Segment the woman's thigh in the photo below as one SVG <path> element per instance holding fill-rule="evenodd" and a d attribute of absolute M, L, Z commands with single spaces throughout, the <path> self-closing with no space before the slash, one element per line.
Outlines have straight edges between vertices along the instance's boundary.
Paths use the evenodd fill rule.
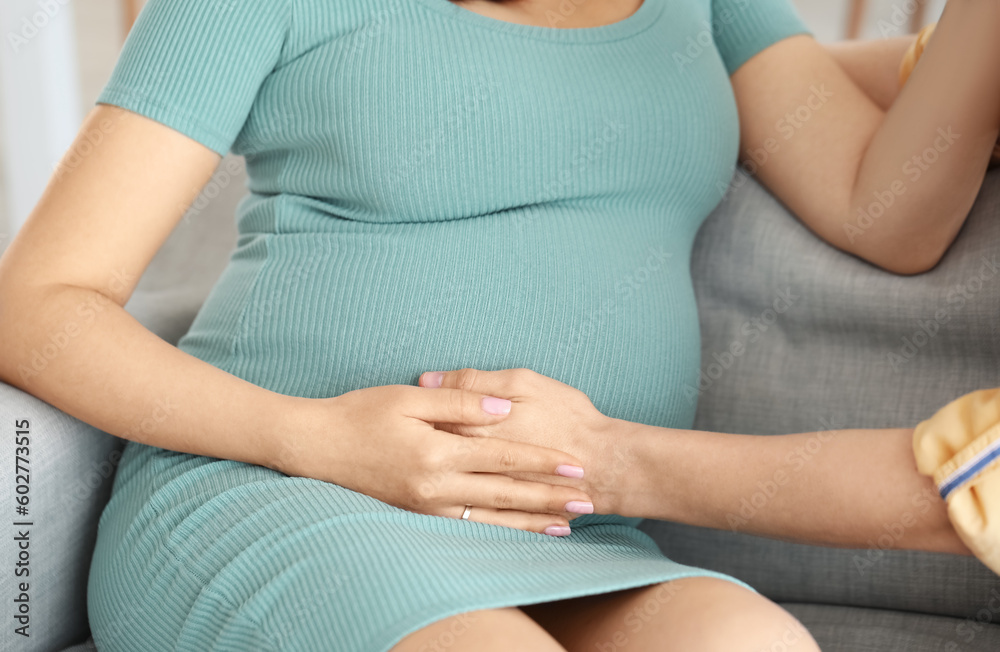
<path fill-rule="evenodd" d="M 592 596 L 526 606 L 521 609 L 547 630 L 570 652 L 662 652 L 673 650 L 712 652 L 816 652 L 819 648 L 806 629 L 783 608 L 760 595 L 729 581 L 708 577 L 692 577 L 659 584 Z"/>
<path fill-rule="evenodd" d="M 392 652 L 506 652 L 513 650 L 530 650 L 534 652 L 565 652 L 565 648 L 543 628 L 517 607 L 468 612 L 440 620 L 409 635 L 392 648 Z"/>

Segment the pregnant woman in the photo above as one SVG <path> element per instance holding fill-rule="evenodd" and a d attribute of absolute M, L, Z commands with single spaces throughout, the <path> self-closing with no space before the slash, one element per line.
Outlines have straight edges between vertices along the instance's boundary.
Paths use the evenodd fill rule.
<path fill-rule="evenodd" d="M 91 627 L 100 650 L 341 650 L 355 652 L 450 650 L 817 650 L 815 642 L 789 614 L 733 578 L 674 563 L 637 526 L 643 516 L 667 516 L 725 527 L 725 509 L 797 439 L 690 433 L 694 410 L 683 389 L 698 384 L 699 332 L 688 257 L 698 226 L 724 196 L 740 154 L 767 186 L 829 243 L 893 272 L 911 274 L 931 268 L 955 237 L 978 190 L 1000 126 L 1000 4 L 952 0 L 904 92 L 890 91 L 907 38 L 835 54 L 815 42 L 787 0 L 465 0 L 149 0 L 95 108 L 36 209 L 0 263 L 3 310 L 24 317 L 3 324 L 2 378 L 128 442 L 100 526 L 87 595 Z M 250 192 L 238 208 L 239 240 L 225 271 L 177 348 L 152 335 L 122 309 L 150 260 L 229 150 L 246 157 Z M 919 479 L 905 459 L 905 431 L 839 437 L 816 484 L 781 493 L 781 516 L 762 516 L 753 527 L 774 536 L 857 544 Z M 902 545 L 961 552 L 939 502 Z M 72 322 L 72 342 L 43 372 L 24 374 L 32 350 Z M 938 155 L 919 182 L 897 192 L 902 166 L 929 147 Z M 877 221 L 858 218 L 889 191 Z M 881 498 L 854 503 L 857 482 Z"/>

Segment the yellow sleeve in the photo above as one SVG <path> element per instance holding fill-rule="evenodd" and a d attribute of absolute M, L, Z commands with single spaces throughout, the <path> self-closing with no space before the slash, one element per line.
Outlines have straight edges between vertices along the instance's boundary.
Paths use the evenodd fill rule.
<path fill-rule="evenodd" d="M 948 506 L 949 517 L 957 533 L 973 553 L 996 573 L 1000 574 L 1000 388 L 975 391 L 954 400 L 915 428 L 913 446 L 919 472 L 931 477 Z"/>

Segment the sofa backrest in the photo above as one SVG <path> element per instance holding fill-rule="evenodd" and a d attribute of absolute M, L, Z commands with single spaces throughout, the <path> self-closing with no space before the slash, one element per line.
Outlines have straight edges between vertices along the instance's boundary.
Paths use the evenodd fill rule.
<path fill-rule="evenodd" d="M 221 161 L 212 177 L 153 259 L 140 280 L 125 309 L 147 328 L 174 345 L 186 331 L 228 262 L 237 240 L 235 212 L 240 200 L 248 194 L 244 159 L 230 154 Z"/>
<path fill-rule="evenodd" d="M 769 435 L 847 428 L 912 427 L 954 398 L 977 389 L 1000 386 L 1000 170 L 991 171 L 962 231 L 940 264 L 927 273 L 906 277 L 890 274 L 819 240 L 759 183 L 737 171 L 730 193 L 703 225 L 694 245 L 691 268 L 699 304 L 702 338 L 702 367 L 695 428 L 709 431 Z M 974 558 L 884 549 L 890 541 L 873 541 L 868 550 L 846 550 L 797 545 L 729 532 L 647 521 L 645 527 L 676 561 L 732 573 L 775 600 L 798 602 L 828 602 L 976 617 L 999 592 L 1000 579 Z M 809 465 L 795 465 L 788 470 L 808 473 Z"/>
<path fill-rule="evenodd" d="M 762 186 L 750 178 L 709 217 L 698 234 L 691 260 L 698 300 L 703 340 L 702 382 L 699 391 L 697 427 L 705 430 L 767 434 L 802 432 L 839 427 L 909 427 L 926 418 L 953 398 L 977 389 L 1000 385 L 1000 169 L 990 173 L 959 237 L 938 266 L 926 273 L 909 277 L 890 274 L 820 241 Z M 735 342 L 745 345 L 740 356 L 732 355 Z"/>

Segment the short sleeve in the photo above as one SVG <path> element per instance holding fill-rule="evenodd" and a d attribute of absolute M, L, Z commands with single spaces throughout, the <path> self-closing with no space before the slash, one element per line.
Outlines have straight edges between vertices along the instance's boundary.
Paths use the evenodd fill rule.
<path fill-rule="evenodd" d="M 797 34 L 813 35 L 789 0 L 712 0 L 712 26 L 714 41 L 728 72 L 731 76 L 739 67 L 753 56 L 779 40 Z"/>
<path fill-rule="evenodd" d="M 947 505 L 949 518 L 955 531 L 969 549 L 989 568 L 1000 575 L 1000 388 L 975 391 L 957 398 L 917 425 L 913 434 L 913 449 L 918 470 L 922 475 L 930 476 Z"/>
<path fill-rule="evenodd" d="M 228 153 L 246 121 L 260 86 L 279 61 L 291 18 L 291 0 L 148 0 L 140 12 L 109 78 L 95 103 L 115 105 L 153 119 L 190 137 L 223 156 Z"/>

